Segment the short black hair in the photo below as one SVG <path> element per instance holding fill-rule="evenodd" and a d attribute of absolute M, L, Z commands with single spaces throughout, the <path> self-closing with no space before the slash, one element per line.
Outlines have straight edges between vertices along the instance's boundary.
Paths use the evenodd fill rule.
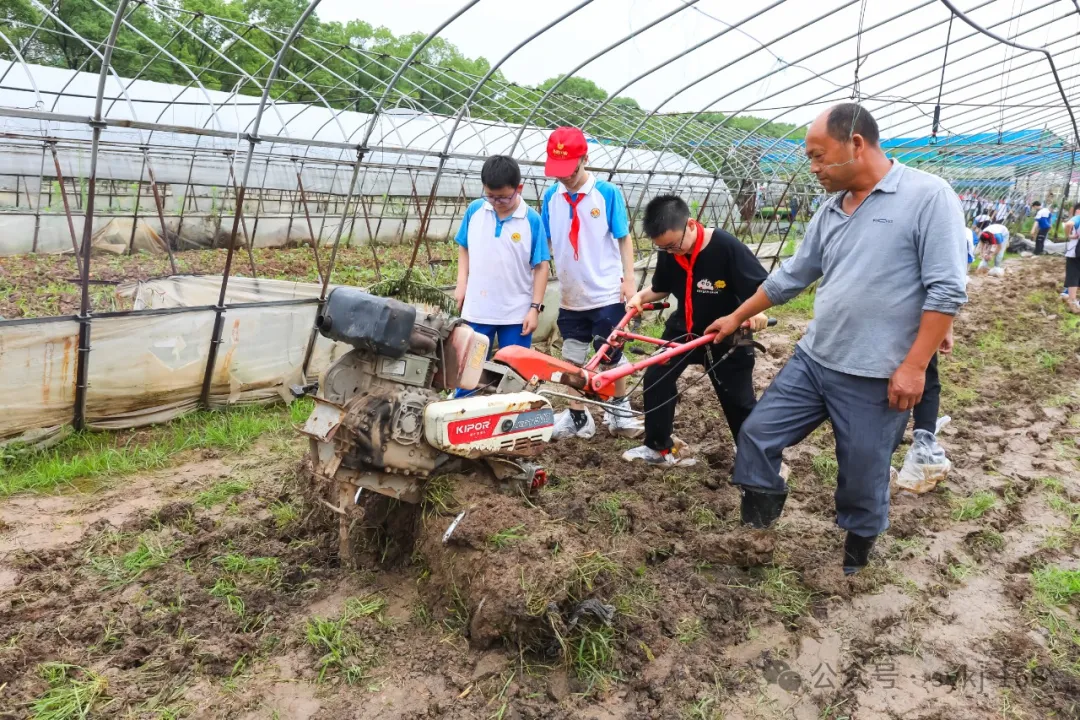
<path fill-rule="evenodd" d="M 1042 203 L 1040 201 L 1036 200 L 1031 203 L 1032 207 L 1037 207 L 1035 206 L 1041 207 Z"/>
<path fill-rule="evenodd" d="M 870 146 L 878 146 L 880 137 L 878 125 L 868 110 L 856 103 L 842 103 L 831 108 L 827 121 L 827 132 L 834 139 L 841 142 L 849 142 L 854 134 L 861 135 Z"/>
<path fill-rule="evenodd" d="M 643 231 L 650 239 L 655 239 L 672 230 L 680 231 L 684 230 L 690 217 L 690 210 L 686 203 L 679 197 L 675 195 L 660 195 L 650 200 L 646 207 L 643 222 Z"/>
<path fill-rule="evenodd" d="M 1080 209 L 1080 202 L 1078 202 L 1074 204 L 1072 209 L 1073 209 L 1074 212 L 1079 209 Z"/>
<path fill-rule="evenodd" d="M 481 172 L 481 180 L 484 186 L 490 189 L 495 190 L 510 187 L 517 188 L 521 182 L 521 172 L 517 161 L 508 156 L 500 155 L 490 156 L 484 163 Z"/>

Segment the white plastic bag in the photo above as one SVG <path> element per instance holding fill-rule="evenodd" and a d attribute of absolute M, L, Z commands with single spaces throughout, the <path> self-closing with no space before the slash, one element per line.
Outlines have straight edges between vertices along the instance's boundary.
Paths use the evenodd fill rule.
<path fill-rule="evenodd" d="M 937 441 L 936 435 L 925 430 L 915 430 L 913 443 L 906 456 L 896 482 L 898 489 L 916 494 L 922 494 L 933 490 L 938 484 L 946 479 L 951 467 L 951 463 L 946 456 L 945 451 Z M 946 416 L 937 421 L 936 431 L 940 431 L 951 419 Z"/>

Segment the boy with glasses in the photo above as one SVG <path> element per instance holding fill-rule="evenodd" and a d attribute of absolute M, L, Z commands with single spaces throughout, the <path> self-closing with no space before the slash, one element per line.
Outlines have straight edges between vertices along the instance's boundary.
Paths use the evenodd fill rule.
<path fill-rule="evenodd" d="M 550 254 L 545 229 L 538 213 L 526 205 L 521 196 L 521 172 L 516 160 L 506 156 L 492 156 L 485 161 L 480 174 L 485 196 L 469 204 L 455 239 L 459 246 L 457 283 L 454 295 L 460 315 L 473 329 L 489 338 L 492 348 L 516 345 L 529 347 L 538 322 L 548 278 Z"/>
<path fill-rule="evenodd" d="M 658 257 L 651 287 L 635 294 L 627 305 L 640 311 L 643 305 L 674 295 L 680 307 L 668 318 L 662 338 L 666 340 L 685 341 L 701 335 L 712 322 L 731 313 L 755 293 L 768 274 L 751 251 L 735 237 L 720 229 L 706 228 L 690 217 L 690 211 L 684 200 L 672 195 L 663 195 L 650 200 L 645 210 L 643 230 L 653 241 Z M 681 355 L 665 364 L 648 367 L 644 375 L 645 445 L 626 452 L 622 457 L 628 461 L 641 460 L 656 465 L 689 466 L 696 462 L 672 435 L 678 393 L 676 381 L 689 364 L 702 365 L 708 373 L 734 439 L 756 403 L 753 381 L 754 351 L 753 347 L 739 348 L 723 362 L 716 362 L 729 348 L 725 346 L 712 346 Z M 760 314 L 749 319 L 750 328 L 757 331 L 767 325 L 767 316 Z"/>

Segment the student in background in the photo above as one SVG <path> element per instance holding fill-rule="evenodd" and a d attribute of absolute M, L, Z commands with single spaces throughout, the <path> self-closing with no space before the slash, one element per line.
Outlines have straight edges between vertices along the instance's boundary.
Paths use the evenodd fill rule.
<path fill-rule="evenodd" d="M 491 156 L 485 162 L 481 171 L 484 197 L 469 204 L 455 239 L 459 246 L 458 277 L 454 295 L 462 318 L 475 330 L 489 338 L 492 347 L 530 346 L 532 333 L 536 330 L 549 274 L 550 253 L 545 230 L 539 214 L 527 206 L 521 195 L 521 172 L 516 160 L 506 156 Z"/>
<path fill-rule="evenodd" d="M 1032 209 L 1034 212 L 1034 221 L 1032 229 L 1032 238 L 1035 243 L 1034 254 L 1039 255 L 1043 254 L 1046 239 L 1051 226 L 1051 208 L 1043 208 L 1040 201 L 1036 201 L 1032 203 Z"/>
<path fill-rule="evenodd" d="M 980 254 L 982 259 L 977 269 L 978 273 L 989 270 L 989 275 L 996 277 L 1004 276 L 1004 256 L 1009 242 L 1010 232 L 1004 224 L 992 223 L 984 226 L 979 235 L 979 244 Z"/>

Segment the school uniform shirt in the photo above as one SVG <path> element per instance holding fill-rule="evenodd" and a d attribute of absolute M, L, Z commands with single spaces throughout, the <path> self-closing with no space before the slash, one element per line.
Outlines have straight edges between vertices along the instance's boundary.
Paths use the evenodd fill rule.
<path fill-rule="evenodd" d="M 1045 236 L 1049 231 L 1051 227 L 1051 211 L 1047 208 L 1043 207 L 1035 214 L 1035 221 L 1038 227 L 1037 235 Z"/>
<path fill-rule="evenodd" d="M 621 303 L 622 262 L 618 240 L 629 235 L 629 222 L 625 200 L 619 188 L 613 184 L 590 176 L 584 186 L 570 198 L 578 202 L 576 209 L 579 221 L 577 258 L 569 238 L 574 211 L 567 197 L 567 189 L 559 182 L 548 188 L 543 195 L 540 216 L 551 243 L 552 254 L 561 289 L 561 309 L 577 311 L 590 310 Z"/>
<path fill-rule="evenodd" d="M 1073 230 L 1067 239 L 1067 244 L 1065 254 L 1066 258 L 1077 258 L 1078 254 L 1077 250 L 1080 243 L 1080 214 L 1071 218 L 1069 222 L 1073 222 Z"/>
<path fill-rule="evenodd" d="M 753 295 L 769 274 L 749 248 L 732 235 L 720 229 L 714 229 L 710 241 L 700 252 L 693 266 L 692 332 L 699 336 L 716 319 L 733 313 L 742 303 Z M 668 318 L 666 331 L 675 337 L 685 334 L 686 272 L 671 253 L 658 253 L 657 265 L 652 281 L 652 290 L 657 293 L 670 293 L 679 301 L 679 308 Z"/>
<path fill-rule="evenodd" d="M 533 267 L 550 259 L 546 231 L 538 213 L 522 200 L 510 217 L 500 221 L 491 203 L 484 199 L 477 199 L 469 205 L 455 239 L 458 244 L 468 250 L 469 266 L 466 294 L 462 309 L 462 318 L 472 323 L 488 325 L 509 325 L 523 322 L 533 301 Z"/>
<path fill-rule="evenodd" d="M 987 226 L 980 234 L 988 232 L 995 237 L 996 244 L 1003 245 L 1007 245 L 1010 237 L 1010 233 L 1007 227 L 1002 224 L 995 223 Z"/>

